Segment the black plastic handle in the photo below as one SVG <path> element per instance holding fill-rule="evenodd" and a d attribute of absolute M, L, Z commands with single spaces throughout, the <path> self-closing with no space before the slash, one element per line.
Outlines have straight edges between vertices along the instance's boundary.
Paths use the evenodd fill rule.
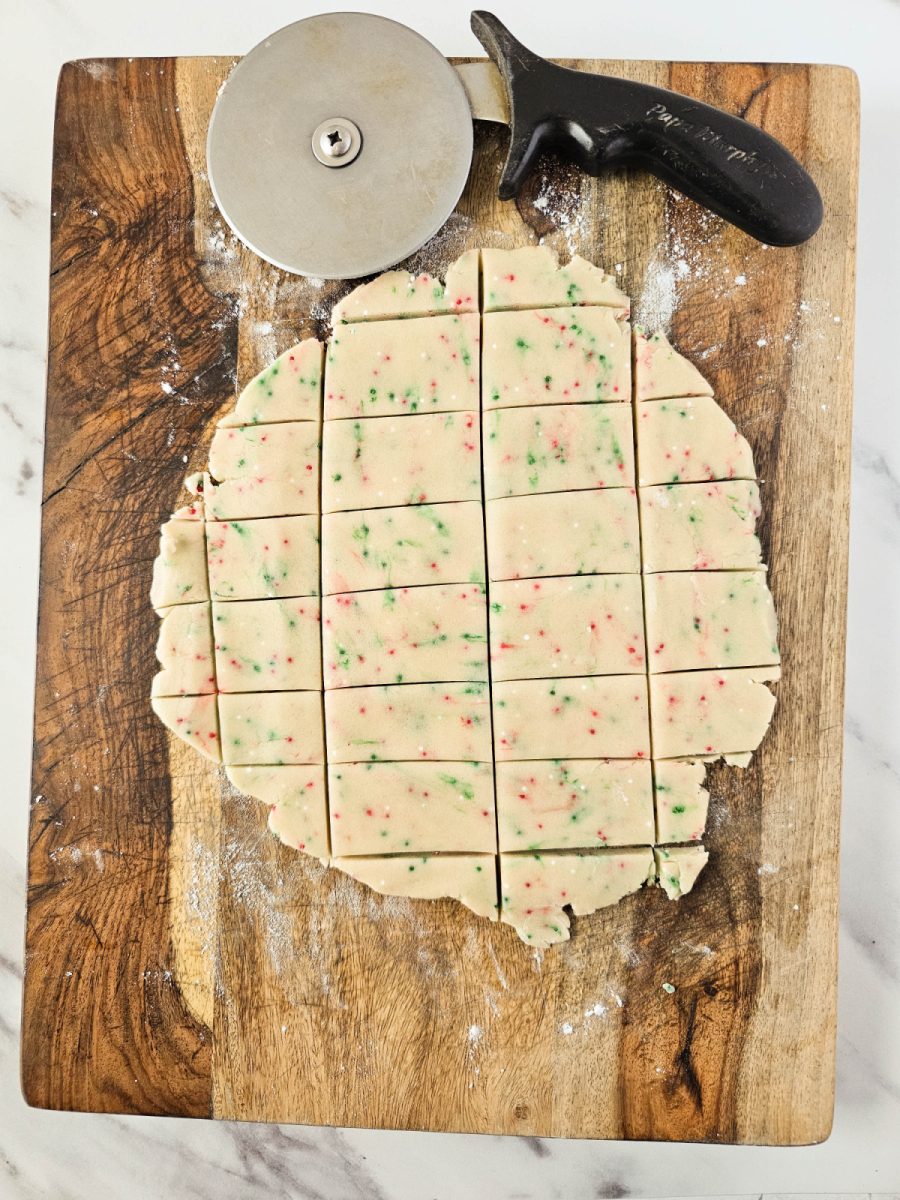
<path fill-rule="evenodd" d="M 599 175 L 605 168 L 628 165 L 642 167 L 759 240 L 775 246 L 797 245 L 815 234 L 823 217 L 822 199 L 810 175 L 779 141 L 744 119 L 685 96 L 646 84 L 572 70 L 549 62 L 522 46 L 493 14 L 476 10 L 470 19 L 473 31 L 497 66 L 507 88 L 511 118 L 510 146 L 498 191 L 503 200 L 516 196 L 541 150 L 550 149 L 568 155 L 586 174 Z"/>

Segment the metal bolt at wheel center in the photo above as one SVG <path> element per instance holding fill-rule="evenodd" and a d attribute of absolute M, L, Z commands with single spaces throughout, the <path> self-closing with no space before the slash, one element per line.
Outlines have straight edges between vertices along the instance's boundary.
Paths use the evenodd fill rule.
<path fill-rule="evenodd" d="M 358 155 L 362 146 L 362 133 L 355 123 L 345 118 L 333 118 L 319 124 L 312 135 L 312 150 L 317 160 L 325 166 L 332 168 L 348 166 Z"/>

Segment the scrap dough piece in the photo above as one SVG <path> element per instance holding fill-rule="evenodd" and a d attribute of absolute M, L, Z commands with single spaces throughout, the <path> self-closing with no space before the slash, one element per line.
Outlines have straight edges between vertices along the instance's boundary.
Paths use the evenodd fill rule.
<path fill-rule="evenodd" d="M 243 793 L 261 801 L 269 807 L 268 825 L 271 831 L 290 847 L 308 853 L 325 864 L 329 858 L 329 829 L 324 766 L 281 765 L 277 766 L 227 766 L 226 773 L 233 786 Z"/>
<path fill-rule="evenodd" d="M 570 908 L 575 915 L 582 916 L 619 901 L 627 895 L 639 890 L 653 873 L 653 850 L 649 846 L 631 849 L 602 850 L 580 853 L 500 854 L 501 889 L 501 920 L 513 926 L 520 937 L 530 945 L 542 948 L 569 938 L 570 921 L 566 908 Z"/>
<path fill-rule="evenodd" d="M 453 899 L 467 906 L 480 917 L 497 921 L 497 895 L 495 861 L 494 855 L 445 854 L 439 855 L 333 858 L 331 865 L 383 895 L 408 897 L 416 899 Z"/>
<path fill-rule="evenodd" d="M 317 689 L 322 687 L 320 609 L 316 598 L 300 598 L 223 602 L 213 603 L 213 630 L 215 638 L 216 672 L 219 692 L 295 691 Z"/>
<path fill-rule="evenodd" d="M 488 313 L 483 317 L 482 400 L 484 411 L 504 407 L 582 403 L 602 401 L 627 403 L 631 397 L 631 341 L 628 323 L 607 308 L 590 307 L 582 308 L 552 308 Z"/>
<path fill-rule="evenodd" d="M 654 815 L 650 764 L 645 760 L 566 760 L 502 762 L 496 764 L 497 811 L 500 851 L 533 851 L 547 849 L 571 849 L 646 844 L 654 841 Z"/>
<path fill-rule="evenodd" d="M 223 427 L 291 421 L 318 421 L 321 415 L 321 391 L 324 345 L 315 339 L 307 339 L 285 351 L 274 362 L 259 373 L 242 391 L 233 410 L 217 423 Z"/>
<path fill-rule="evenodd" d="M 490 589 L 490 647 L 492 678 L 498 680 L 645 672 L 645 657 L 641 579 L 638 575 L 606 575 L 495 582 Z"/>
<path fill-rule="evenodd" d="M 328 770 L 332 852 L 337 856 L 398 853 L 469 852 L 495 853 L 496 845 L 493 768 L 491 763 L 438 762 L 331 764 Z"/>
<path fill-rule="evenodd" d="M 492 500 L 485 505 L 489 571 L 491 580 L 608 573 L 640 573 L 640 538 L 636 497 L 633 488 L 614 489 L 563 493 Z"/>
<path fill-rule="evenodd" d="M 740 753 L 757 749 L 768 727 L 777 701 L 764 682 L 781 678 L 778 666 L 717 671 L 694 671 L 664 675 L 651 675 L 649 679 L 651 721 L 654 756 L 663 758 Z"/>
<path fill-rule="evenodd" d="M 443 680 L 484 681 L 488 679 L 486 606 L 484 589 L 479 585 L 438 585 L 343 594 L 323 598 L 323 656 L 326 688 L 356 687 L 373 684 L 438 682 Z"/>
<path fill-rule="evenodd" d="M 486 499 L 598 488 L 630 486 L 634 484 L 634 457 L 631 407 L 623 405 L 580 404 L 500 409 L 483 414 L 484 487 Z"/>
<path fill-rule="evenodd" d="M 477 313 L 422 318 L 411 325 L 407 320 L 368 322 L 336 327 L 327 352 L 323 411 L 327 420 L 434 412 L 478 410 L 479 400 L 480 318 Z"/>
<path fill-rule="evenodd" d="M 322 565 L 324 594 L 436 583 L 484 583 L 484 538 L 482 508 L 476 501 L 436 505 L 419 505 L 325 514 L 322 521 Z"/>
<path fill-rule="evenodd" d="M 780 663 L 776 619 L 772 597 L 767 585 L 765 569 L 749 571 L 686 571 L 645 575 L 644 582 L 650 670 L 655 673 L 711 668 L 760 666 Z"/>
<path fill-rule="evenodd" d="M 495 761 L 557 758 L 590 758 L 597 757 L 650 759 L 646 677 L 631 675 L 547 680 L 499 681 L 492 686 Z"/>
<path fill-rule="evenodd" d="M 758 486 L 755 482 L 736 480 L 726 483 L 700 483 L 665 485 L 639 489 L 645 572 L 718 570 L 755 568 L 761 564 L 761 547 L 754 528 L 761 511 Z"/>
<path fill-rule="evenodd" d="M 319 518 L 313 515 L 305 515 L 207 523 L 209 586 L 214 600 L 242 600 L 315 595 L 319 593 L 319 549 L 318 540 Z"/>
<path fill-rule="evenodd" d="M 636 421 L 639 483 L 643 486 L 664 483 L 742 479 L 755 480 L 756 475 L 751 447 L 722 408 L 709 396 L 644 402 L 637 404 Z"/>
<path fill-rule="evenodd" d="M 209 602 L 179 605 L 167 610 L 161 622 L 155 655 L 163 668 L 154 676 L 151 691 L 152 696 L 196 695 L 213 692 L 217 689 L 213 655 L 213 643 Z"/>
<path fill-rule="evenodd" d="M 387 272 L 351 291 L 332 310 L 332 324 L 393 318 L 432 316 L 444 313 L 477 313 L 479 306 L 479 249 L 474 249 L 466 252 L 447 268 L 444 285 L 439 278 L 426 272 L 414 274 L 398 270 Z"/>
<path fill-rule="evenodd" d="M 193 519 L 170 519 L 161 527 L 159 552 L 154 562 L 150 599 L 157 612 L 170 606 L 208 600 L 210 596 L 207 576 L 206 545 L 203 522 Z"/>
<path fill-rule="evenodd" d="M 654 851 L 655 867 L 658 882 L 670 900 L 677 899 L 691 891 L 699 875 L 708 861 L 709 854 L 702 845 L 687 846 L 656 847 Z"/>
<path fill-rule="evenodd" d="M 216 762 L 222 761 L 216 699 L 214 693 L 195 696 L 179 697 L 151 696 L 151 705 L 155 714 L 168 728 L 200 753 Z"/>
<path fill-rule="evenodd" d="M 656 843 L 700 841 L 705 831 L 710 793 L 704 786 L 706 764 L 703 760 L 671 759 L 667 760 L 654 760 L 653 767 L 656 826 Z"/>
<path fill-rule="evenodd" d="M 202 491 L 202 486 L 194 494 L 196 498 L 189 503 L 178 508 L 172 515 L 171 520 L 189 520 L 202 521 L 204 518 L 204 509 L 202 500 L 199 496 L 199 492 Z M 191 476 L 185 483 L 189 490 L 193 490 L 190 485 L 195 478 L 202 478 L 202 476 Z"/>
<path fill-rule="evenodd" d="M 325 693 L 326 725 L 329 763 L 371 761 L 434 760 L 492 762 L 490 697 L 487 682 L 410 684 L 333 690 Z"/>
<path fill-rule="evenodd" d="M 564 266 L 559 266 L 556 256 L 548 246 L 527 246 L 509 250 L 482 249 L 484 312 L 557 306 L 590 305 L 608 306 L 627 316 L 630 309 L 629 299 L 618 288 L 613 277 L 577 254 Z"/>
<path fill-rule="evenodd" d="M 650 335 L 636 327 L 634 335 L 635 396 L 638 401 L 662 399 L 675 397 L 712 396 L 714 390 L 693 364 L 674 350 L 662 332 L 657 332 Z"/>
<path fill-rule="evenodd" d="M 323 513 L 411 504 L 481 499 L 480 439 L 477 411 L 441 414 L 431 413 L 399 418 L 380 417 L 328 422 L 324 429 L 322 469 L 322 509 Z"/>
<path fill-rule="evenodd" d="M 216 520 L 309 514 L 319 512 L 319 460 L 320 426 L 312 422 L 289 423 L 219 428 L 214 435 L 209 454 L 209 482 L 204 481 L 203 492 L 208 519 Z"/>
<path fill-rule="evenodd" d="M 230 765 L 324 764 L 324 743 L 321 691 L 276 692 L 220 694 L 218 700 L 223 760 Z"/>

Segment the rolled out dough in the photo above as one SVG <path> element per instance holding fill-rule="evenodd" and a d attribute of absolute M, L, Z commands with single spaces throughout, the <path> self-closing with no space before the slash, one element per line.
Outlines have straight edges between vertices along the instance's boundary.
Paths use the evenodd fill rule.
<path fill-rule="evenodd" d="M 189 477 L 190 500 L 163 526 L 150 595 L 161 622 L 151 706 L 172 732 L 224 768 L 233 787 L 268 806 L 270 828 L 282 841 L 390 896 L 456 899 L 482 917 L 507 923 L 531 946 L 545 947 L 568 937 L 569 912 L 586 915 L 650 884 L 676 899 L 692 889 L 709 856 L 702 844 L 709 800 L 703 776 L 711 758 L 746 766 L 771 720 L 780 658 L 774 609 L 756 531 L 761 500 L 752 451 L 705 379 L 661 334 L 629 329 L 629 304 L 613 277 L 577 256 L 562 266 L 545 246 L 467 251 L 441 277 L 393 271 L 354 289 L 335 306 L 330 347 L 311 339 L 292 346 L 250 381 L 214 433 L 207 469 Z"/>

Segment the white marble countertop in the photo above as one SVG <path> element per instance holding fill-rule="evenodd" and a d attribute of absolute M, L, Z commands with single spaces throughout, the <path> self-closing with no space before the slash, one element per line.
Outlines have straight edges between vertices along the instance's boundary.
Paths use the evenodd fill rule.
<path fill-rule="evenodd" d="M 0 484 L 9 560 L 0 611 L 0 745 L 7 775 L 0 830 L 0 1197 L 257 1197 L 288 1196 L 335 1200 L 452 1200 L 490 1196 L 502 1200 L 585 1200 L 589 1197 L 784 1193 L 853 1194 L 900 1191 L 900 886 L 895 864 L 900 825 L 900 641 L 897 635 L 900 586 L 900 397 L 892 352 L 900 321 L 900 220 L 897 207 L 900 112 L 900 4 L 895 0 L 788 2 L 784 0 L 685 0 L 680 6 L 658 0 L 617 7 L 576 0 L 554 10 L 533 0 L 499 8 L 521 39 L 550 56 L 822 61 L 849 64 L 861 75 L 863 128 L 842 874 L 837 1108 L 833 1136 L 820 1148 L 780 1149 L 552 1141 L 350 1131 L 45 1113 L 25 1108 L 18 1086 L 18 1047 L 44 400 L 51 142 L 56 75 L 63 60 L 81 57 L 231 53 L 243 51 L 283 24 L 317 10 L 313 3 L 266 0 L 248 7 L 233 0 L 158 0 L 150 6 L 106 0 L 23 0 L 4 6 L 5 60 L 0 85 Z M 478 53 L 463 0 L 431 4 L 397 0 L 364 6 L 413 25 L 450 55 Z"/>

